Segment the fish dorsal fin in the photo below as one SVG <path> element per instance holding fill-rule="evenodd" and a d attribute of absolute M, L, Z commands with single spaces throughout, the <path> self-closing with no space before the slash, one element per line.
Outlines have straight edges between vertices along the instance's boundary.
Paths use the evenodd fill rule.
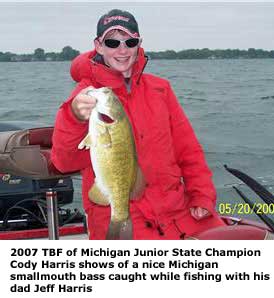
<path fill-rule="evenodd" d="M 78 146 L 78 149 L 90 149 L 90 148 L 92 144 L 92 142 L 90 134 L 88 134 L 80 143 Z"/>
<path fill-rule="evenodd" d="M 139 198 L 142 194 L 143 193 L 146 186 L 146 182 L 143 174 L 139 166 L 137 166 L 137 168 L 135 182 L 130 193 L 130 199 Z"/>
<path fill-rule="evenodd" d="M 109 205 L 109 199 L 103 193 L 95 182 L 89 191 L 88 195 L 90 200 L 95 203 L 104 206 Z"/>

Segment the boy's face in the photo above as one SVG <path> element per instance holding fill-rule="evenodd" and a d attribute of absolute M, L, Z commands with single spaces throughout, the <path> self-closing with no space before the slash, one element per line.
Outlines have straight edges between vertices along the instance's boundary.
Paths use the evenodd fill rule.
<path fill-rule="evenodd" d="M 117 48 L 111 48 L 106 46 L 104 42 L 107 39 L 111 39 L 120 40 L 124 41 L 133 38 L 125 32 L 118 30 L 113 30 L 106 34 L 106 36 L 102 42 L 95 40 L 95 47 L 97 52 L 103 56 L 105 64 L 114 70 L 122 73 L 124 77 L 130 77 L 132 72 L 132 68 L 135 61 L 137 57 L 139 47 L 141 42 L 139 42 L 137 46 L 131 48 L 126 46 L 126 44 L 122 42 L 120 44 Z"/>

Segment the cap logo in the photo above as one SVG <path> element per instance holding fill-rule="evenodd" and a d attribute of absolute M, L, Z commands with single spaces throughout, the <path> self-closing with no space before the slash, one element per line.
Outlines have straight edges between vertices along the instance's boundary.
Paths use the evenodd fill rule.
<path fill-rule="evenodd" d="M 106 17 L 103 22 L 104 25 L 106 25 L 111 22 L 117 20 L 121 20 L 127 22 L 129 22 L 129 18 L 127 18 L 123 16 L 112 16 L 110 17 Z"/>

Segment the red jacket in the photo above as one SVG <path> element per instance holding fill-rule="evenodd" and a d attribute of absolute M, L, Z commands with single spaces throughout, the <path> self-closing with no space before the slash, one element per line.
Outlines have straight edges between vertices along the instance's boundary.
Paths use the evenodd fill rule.
<path fill-rule="evenodd" d="M 71 112 L 71 102 L 80 90 L 91 85 L 97 88 L 104 86 L 111 87 L 122 103 L 133 128 L 139 165 L 145 177 L 147 186 L 141 199 L 131 202 L 131 213 L 140 212 L 145 219 L 157 224 L 165 223 L 179 216 L 187 208 L 194 206 L 200 206 L 213 212 L 216 201 L 216 193 L 211 178 L 211 173 L 206 163 L 203 151 L 184 112 L 172 90 L 168 81 L 150 74 L 142 73 L 147 61 L 141 48 L 137 60 L 134 64 L 130 94 L 127 90 L 123 76 L 113 71 L 103 64 L 96 63 L 92 59 L 96 53 L 95 51 L 85 53 L 78 56 L 73 62 L 71 68 L 71 76 L 78 84 L 68 99 L 60 108 L 57 115 L 53 138 L 52 161 L 61 172 L 71 172 L 80 170 L 83 177 L 83 204 L 87 214 L 90 209 L 106 210 L 110 207 L 100 207 L 90 202 L 88 198 L 88 192 L 94 180 L 94 175 L 91 165 L 89 150 L 78 150 L 77 146 L 86 135 L 88 128 L 88 122 L 79 122 Z"/>

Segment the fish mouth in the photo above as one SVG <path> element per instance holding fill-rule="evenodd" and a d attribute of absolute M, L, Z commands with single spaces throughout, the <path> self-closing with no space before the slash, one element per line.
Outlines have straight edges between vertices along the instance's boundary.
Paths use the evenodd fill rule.
<path fill-rule="evenodd" d="M 111 124 L 115 122 L 115 120 L 113 119 L 108 115 L 98 112 L 98 119 L 103 122 L 107 124 Z"/>

